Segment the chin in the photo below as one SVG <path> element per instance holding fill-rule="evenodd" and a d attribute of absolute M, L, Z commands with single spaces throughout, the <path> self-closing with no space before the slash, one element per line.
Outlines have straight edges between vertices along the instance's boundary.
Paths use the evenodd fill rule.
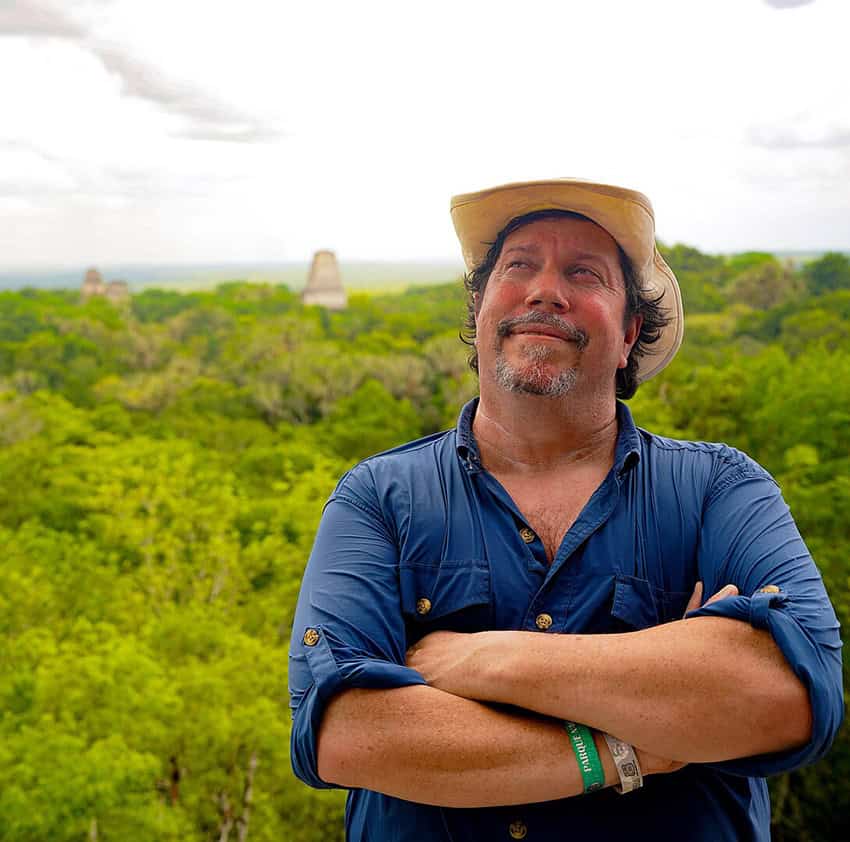
<path fill-rule="evenodd" d="M 562 397 L 572 391 L 577 383 L 578 371 L 574 368 L 551 370 L 541 364 L 514 366 L 501 357 L 496 362 L 495 379 L 498 385 L 508 392 L 550 397 Z"/>

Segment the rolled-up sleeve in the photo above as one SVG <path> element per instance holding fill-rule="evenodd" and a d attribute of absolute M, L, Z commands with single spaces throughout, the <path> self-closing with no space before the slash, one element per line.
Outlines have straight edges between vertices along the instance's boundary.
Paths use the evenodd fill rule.
<path fill-rule="evenodd" d="M 839 624 L 818 571 L 774 480 L 759 466 L 743 457 L 744 461 L 729 467 L 716 481 L 704 509 L 699 554 L 699 567 L 706 594 L 715 593 L 728 582 L 737 585 L 740 596 L 726 598 L 689 613 L 688 617 L 719 616 L 739 620 L 769 632 L 791 668 L 808 690 L 813 720 L 811 740 L 801 748 L 714 764 L 714 768 L 744 776 L 762 776 L 789 771 L 819 759 L 826 753 L 843 720 L 844 710 Z"/>
<path fill-rule="evenodd" d="M 406 648 L 404 623 L 400 605 L 397 538 L 379 507 L 368 465 L 362 464 L 344 476 L 325 507 L 302 582 L 291 637 L 289 665 L 289 687 L 292 716 L 291 759 L 294 772 L 304 782 L 319 789 L 332 787 L 318 776 L 317 735 L 325 707 L 333 695 L 347 688 L 392 688 L 426 683 L 420 674 L 404 665 Z"/>

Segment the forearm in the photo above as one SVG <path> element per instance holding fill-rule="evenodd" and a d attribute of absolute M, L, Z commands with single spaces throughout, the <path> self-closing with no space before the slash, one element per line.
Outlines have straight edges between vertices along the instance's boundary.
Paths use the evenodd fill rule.
<path fill-rule="evenodd" d="M 479 807 L 537 802 L 573 796 L 583 792 L 582 777 L 563 723 L 531 715 L 502 711 L 422 685 L 386 690 L 347 690 L 333 698 L 326 709 L 319 734 L 318 751 L 319 775 L 323 780 L 347 787 L 364 788 L 412 801 L 450 807 Z M 594 735 L 604 770 L 606 787 L 619 782 L 616 770 L 602 736 Z"/>
<path fill-rule="evenodd" d="M 552 716 L 573 719 L 614 734 L 635 745 L 684 762 L 716 761 L 777 751 L 805 743 L 811 733 L 811 713 L 807 691 L 788 666 L 769 634 L 737 621 L 720 618 L 693 618 L 628 634 L 608 635 L 547 635 L 519 632 L 491 632 L 491 644 L 484 645 L 478 659 L 489 666 L 479 672 L 481 689 L 476 698 L 520 706 Z"/>

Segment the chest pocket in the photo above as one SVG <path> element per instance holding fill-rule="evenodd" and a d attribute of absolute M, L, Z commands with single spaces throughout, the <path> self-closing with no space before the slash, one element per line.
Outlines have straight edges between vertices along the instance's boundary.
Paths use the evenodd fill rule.
<path fill-rule="evenodd" d="M 628 631 L 646 628 L 682 618 L 690 596 L 690 592 L 677 592 L 667 591 L 654 585 L 650 581 L 630 576 L 618 575 L 615 580 L 614 590 L 611 612 L 613 631 Z"/>
<path fill-rule="evenodd" d="M 408 646 L 412 644 L 429 632 L 439 630 L 466 632 L 482 631 L 489 628 L 491 613 L 490 578 L 489 563 L 485 560 L 445 560 L 436 565 L 410 564 L 399 568 L 402 609 L 408 634 Z"/>

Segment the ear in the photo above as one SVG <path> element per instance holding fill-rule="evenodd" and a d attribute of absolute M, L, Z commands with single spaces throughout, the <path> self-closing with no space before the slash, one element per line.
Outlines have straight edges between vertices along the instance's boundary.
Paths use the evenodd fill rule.
<path fill-rule="evenodd" d="M 643 315 L 635 315 L 630 320 L 625 329 L 623 345 L 623 351 L 618 366 L 619 370 L 627 367 L 629 355 L 639 336 L 643 321 Z"/>

